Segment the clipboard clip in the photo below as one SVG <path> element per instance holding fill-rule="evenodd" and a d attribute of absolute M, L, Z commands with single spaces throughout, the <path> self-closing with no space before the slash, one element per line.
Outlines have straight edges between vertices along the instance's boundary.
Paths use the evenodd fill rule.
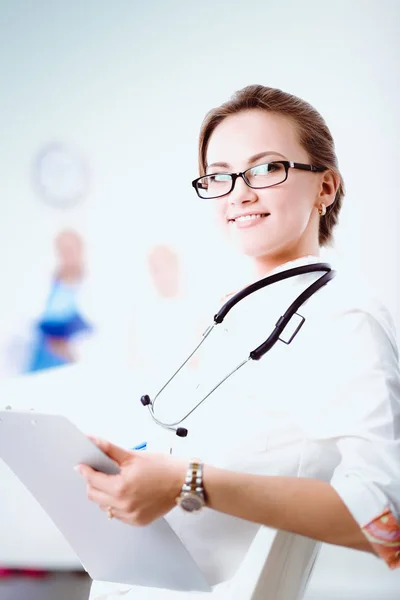
<path fill-rule="evenodd" d="M 6 411 L 11 411 L 13 410 L 11 405 L 6 405 L 4 409 Z M 36 419 L 32 419 L 31 423 L 32 425 L 36 425 L 37 423 Z M 33 408 L 29 409 L 29 412 L 35 412 L 35 410 L 36 409 Z M 1 418 L 0 420 L 1 422 Z"/>
<path fill-rule="evenodd" d="M 13 410 L 12 406 L 10 405 L 6 405 L 8 406 L 5 406 L 4 410 L 8 410 L 9 411 Z M 34 408 L 30 408 L 29 411 L 30 412 L 34 412 L 35 410 Z"/>

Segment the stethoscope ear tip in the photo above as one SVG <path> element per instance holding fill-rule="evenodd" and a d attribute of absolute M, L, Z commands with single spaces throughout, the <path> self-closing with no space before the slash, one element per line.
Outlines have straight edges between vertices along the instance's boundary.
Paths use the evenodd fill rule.
<path fill-rule="evenodd" d="M 143 395 L 140 400 L 143 406 L 147 406 L 151 404 L 151 400 L 149 396 L 150 395 Z"/>
<path fill-rule="evenodd" d="M 186 428 L 180 427 L 176 429 L 176 435 L 179 437 L 186 437 L 188 434 L 188 430 Z"/>

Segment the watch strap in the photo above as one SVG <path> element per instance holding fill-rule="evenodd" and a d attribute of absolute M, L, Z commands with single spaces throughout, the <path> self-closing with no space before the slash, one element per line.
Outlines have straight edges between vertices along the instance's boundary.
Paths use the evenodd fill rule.
<path fill-rule="evenodd" d="M 205 496 L 204 495 L 203 478 L 203 462 L 198 459 L 191 459 L 186 474 L 186 478 L 181 490 L 181 495 L 184 494 L 191 493 Z"/>

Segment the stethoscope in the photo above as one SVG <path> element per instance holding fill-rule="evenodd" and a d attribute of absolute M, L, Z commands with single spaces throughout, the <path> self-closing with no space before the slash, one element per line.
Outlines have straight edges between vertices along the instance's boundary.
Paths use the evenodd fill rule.
<path fill-rule="evenodd" d="M 319 290 L 335 277 L 335 273 L 328 263 L 315 263 L 313 264 L 300 266 L 268 276 L 244 288 L 229 299 L 222 307 L 214 317 L 214 321 L 205 331 L 200 342 L 193 351 L 160 389 L 152 401 L 148 395 L 141 396 L 141 403 L 148 408 L 151 417 L 156 424 L 166 429 L 173 431 L 180 437 L 187 437 L 188 429 L 178 426 L 187 418 L 219 387 L 236 372 L 251 360 L 259 361 L 279 340 L 288 345 L 293 341 L 305 321 L 304 317 L 297 314 L 297 310 Z M 249 353 L 248 357 L 232 370 L 222 379 L 183 417 L 178 421 L 170 423 L 163 422 L 155 416 L 154 409 L 156 401 L 161 394 L 198 350 L 217 325 L 221 324 L 226 316 L 236 304 L 248 296 L 261 289 L 275 283 L 300 275 L 322 271 L 323 275 L 317 279 L 302 292 L 290 305 L 276 323 L 274 329 L 265 341 Z M 294 315 L 298 316 L 300 321 L 288 340 L 281 339 L 282 333 Z"/>

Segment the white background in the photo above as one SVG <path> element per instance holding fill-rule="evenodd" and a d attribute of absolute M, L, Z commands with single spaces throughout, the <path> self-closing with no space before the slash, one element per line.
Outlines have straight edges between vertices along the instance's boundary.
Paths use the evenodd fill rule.
<path fill-rule="evenodd" d="M 170 241 L 181 253 L 191 291 L 197 291 L 208 278 L 216 284 L 243 265 L 218 239 L 206 208 L 198 202 L 189 183 L 197 174 L 197 134 L 205 111 L 227 99 L 237 89 L 253 82 L 281 88 L 310 101 L 325 117 L 335 138 L 340 165 L 348 190 L 336 239 L 336 251 L 340 260 L 369 279 L 376 292 L 389 306 L 400 328 L 398 257 L 399 252 L 400 94 L 400 4 L 397 0 L 273 1 L 151 0 L 145 1 L 62 0 L 0 0 L 0 315 L 0 348 L 3 353 L 10 336 L 41 306 L 52 264 L 52 237 L 61 227 L 76 226 L 87 239 L 90 265 L 90 310 L 102 322 L 112 321 L 112 308 L 128 320 L 135 300 L 145 301 L 143 255 L 154 241 Z M 37 151 L 52 140 L 70 144 L 90 162 L 91 192 L 83 204 L 69 211 L 57 210 L 40 201 L 32 187 L 32 164 Z"/>

